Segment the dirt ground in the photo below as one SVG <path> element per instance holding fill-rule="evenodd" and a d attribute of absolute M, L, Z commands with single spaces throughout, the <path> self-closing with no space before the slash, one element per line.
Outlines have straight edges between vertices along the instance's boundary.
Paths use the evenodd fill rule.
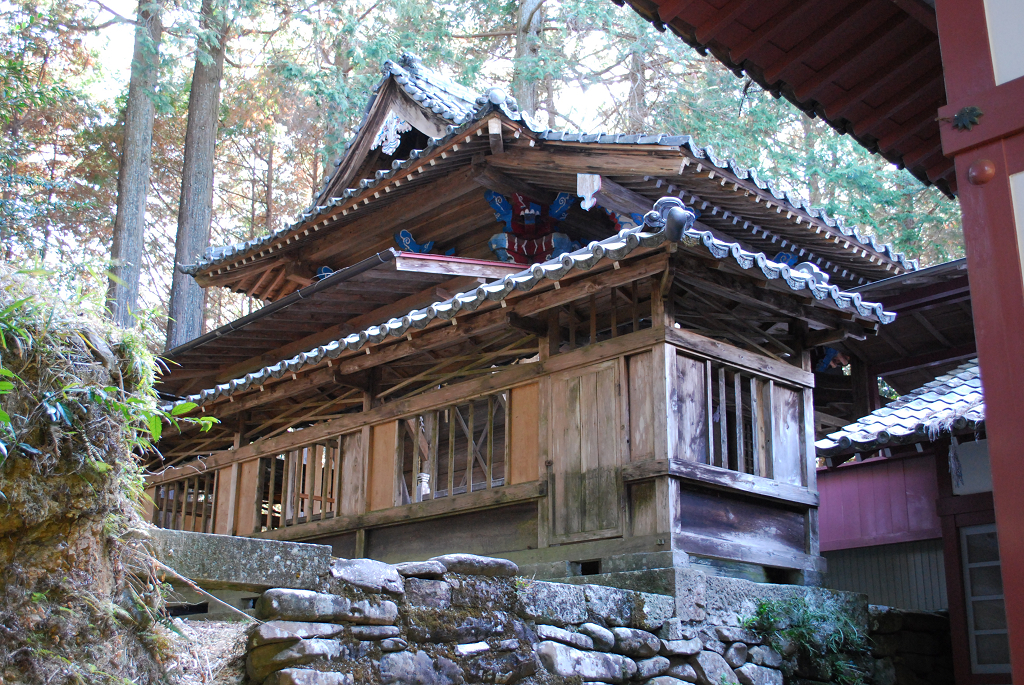
<path fill-rule="evenodd" d="M 241 685 L 245 680 L 245 645 L 246 631 L 250 624 L 243 621 L 190 621 L 186 619 L 175 619 L 174 623 L 184 636 L 174 635 L 173 641 L 177 659 L 168 668 L 171 681 L 179 685 Z"/>

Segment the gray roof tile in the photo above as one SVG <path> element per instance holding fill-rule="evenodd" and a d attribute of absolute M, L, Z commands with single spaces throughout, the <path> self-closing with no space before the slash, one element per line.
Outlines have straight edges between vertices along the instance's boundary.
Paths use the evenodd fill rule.
<path fill-rule="evenodd" d="M 930 382 L 884 407 L 829 435 L 815 443 L 818 455 L 824 457 L 872 451 L 891 445 L 911 443 L 927 439 L 933 440 L 942 432 L 977 428 L 986 418 L 979 362 L 975 359 L 961 365 L 953 371 Z"/>

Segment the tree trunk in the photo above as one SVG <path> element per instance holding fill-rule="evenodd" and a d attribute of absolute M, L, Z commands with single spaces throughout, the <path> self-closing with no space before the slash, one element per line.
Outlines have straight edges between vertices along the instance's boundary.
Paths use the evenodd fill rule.
<path fill-rule="evenodd" d="M 113 231 L 111 254 L 112 265 L 107 294 L 107 308 L 113 321 L 121 327 L 134 327 L 134 312 L 138 299 L 141 264 L 144 240 L 147 196 L 150 181 L 151 153 L 155 111 L 152 97 L 158 79 L 159 67 L 159 48 L 162 35 L 161 6 L 149 0 L 139 0 L 134 50 L 125 115 L 124 135 L 118 179 L 117 207 Z"/>
<path fill-rule="evenodd" d="M 643 54 L 635 51 L 631 53 L 629 77 L 630 87 L 628 95 L 627 132 L 637 134 L 643 133 L 646 127 L 647 114 L 646 99 L 646 63 Z"/>
<path fill-rule="evenodd" d="M 538 83 L 534 73 L 534 63 L 539 54 L 543 18 L 542 5 L 545 0 L 521 0 L 518 10 L 514 68 L 512 89 L 521 111 L 534 115 L 538 102 Z"/>
<path fill-rule="evenodd" d="M 195 263 L 209 244 L 211 227 L 215 148 L 221 85 L 226 45 L 227 26 L 222 6 L 214 6 L 213 0 L 204 0 L 202 7 L 204 33 L 197 42 L 197 59 L 194 69 L 189 102 L 175 252 L 175 262 L 170 299 L 167 332 L 167 348 L 171 349 L 198 336 L 202 330 L 204 297 L 203 290 L 192 277 L 180 272 L 176 266 Z M 199 59 L 204 52 L 206 59 Z"/>
<path fill-rule="evenodd" d="M 265 191 L 265 202 L 266 208 L 265 225 L 265 229 L 268 234 L 273 231 L 274 226 L 273 219 L 273 196 L 274 174 L 274 146 L 273 133 L 270 134 L 267 162 L 267 173 Z"/>

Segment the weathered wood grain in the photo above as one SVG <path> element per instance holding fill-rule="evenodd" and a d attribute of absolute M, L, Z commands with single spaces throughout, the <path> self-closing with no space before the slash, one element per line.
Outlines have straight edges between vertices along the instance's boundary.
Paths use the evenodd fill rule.
<path fill-rule="evenodd" d="M 368 512 L 395 507 L 397 482 L 396 473 L 396 463 L 398 428 L 398 421 L 392 421 L 373 426 L 372 431 L 369 470 L 368 499 L 367 506 Z"/>
<path fill-rule="evenodd" d="M 805 488 L 775 481 L 718 467 L 688 462 L 655 460 L 627 464 L 622 467 L 622 479 L 629 483 L 666 476 L 677 478 L 685 481 L 735 492 L 742 495 L 768 499 L 800 507 L 817 507 L 819 503 L 818 494 Z"/>
<path fill-rule="evenodd" d="M 508 436 L 509 451 L 508 468 L 510 484 L 535 481 L 540 477 L 539 458 L 540 434 L 540 420 L 539 383 L 533 383 L 511 389 L 510 398 Z"/>

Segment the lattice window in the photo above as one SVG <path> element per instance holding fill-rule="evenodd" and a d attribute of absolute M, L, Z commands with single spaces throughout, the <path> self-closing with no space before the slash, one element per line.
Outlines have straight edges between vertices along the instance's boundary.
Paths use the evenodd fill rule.
<path fill-rule="evenodd" d="M 339 498 L 335 495 L 342 489 L 339 438 L 333 438 L 300 447 L 290 451 L 260 460 L 260 493 L 257 528 L 261 530 L 270 530 L 314 521 L 335 516 L 339 509 Z"/>
<path fill-rule="evenodd" d="M 407 504 L 499 487 L 505 484 L 506 462 L 506 431 L 508 407 L 508 390 L 484 397 L 405 418 L 399 422 L 399 491 L 397 504 Z"/>
<path fill-rule="evenodd" d="M 168 529 L 212 533 L 214 528 L 216 476 L 216 472 L 208 472 L 158 485 L 154 493 L 154 509 L 152 523 L 158 527 Z"/>

